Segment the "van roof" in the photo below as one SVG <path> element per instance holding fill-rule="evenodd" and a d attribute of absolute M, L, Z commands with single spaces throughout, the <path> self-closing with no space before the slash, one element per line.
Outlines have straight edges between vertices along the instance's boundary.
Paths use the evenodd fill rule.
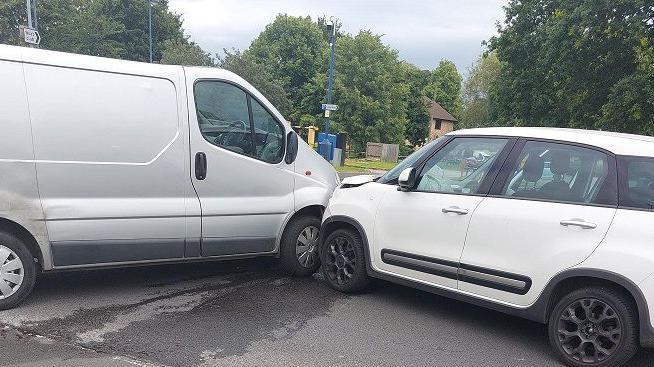
<path fill-rule="evenodd" d="M 109 58 L 54 51 L 25 47 L 6 45 L 0 44 L 0 60 L 12 61 L 74 68 L 122 73 L 146 76 L 161 77 L 168 78 L 172 80 L 176 79 L 182 69 L 187 68 L 203 68 L 205 67 L 170 65 L 140 62 Z M 214 70 L 220 70 L 220 73 L 234 74 L 226 70 L 217 68 L 211 68 Z"/>
<path fill-rule="evenodd" d="M 448 134 L 457 136 L 470 135 L 492 135 L 516 137 L 538 138 L 567 141 L 590 145 L 605 149 L 619 155 L 629 155 L 654 157 L 654 137 L 648 136 L 602 131 L 560 128 L 538 127 L 492 127 L 488 128 L 480 128 L 457 130 Z"/>

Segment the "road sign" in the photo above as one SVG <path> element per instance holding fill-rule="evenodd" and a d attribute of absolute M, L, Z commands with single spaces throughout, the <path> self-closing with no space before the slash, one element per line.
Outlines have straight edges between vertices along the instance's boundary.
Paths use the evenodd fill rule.
<path fill-rule="evenodd" d="M 330 110 L 325 110 L 324 115 L 327 119 L 328 118 L 330 117 Z"/>
<path fill-rule="evenodd" d="M 40 43 L 41 37 L 39 33 L 36 29 L 21 26 L 19 31 L 20 31 L 21 36 L 23 36 L 26 43 L 37 45 L 41 44 Z"/>
<path fill-rule="evenodd" d="M 332 104 L 321 104 L 322 110 L 330 111 L 334 111 L 338 110 L 338 105 Z"/>

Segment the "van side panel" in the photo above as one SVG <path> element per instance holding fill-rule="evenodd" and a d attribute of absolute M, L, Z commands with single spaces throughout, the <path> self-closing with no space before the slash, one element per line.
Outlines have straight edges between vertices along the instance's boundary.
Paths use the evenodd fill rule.
<path fill-rule="evenodd" d="M 47 232 L 43 218 L 43 213 L 39 199 L 30 125 L 29 123 L 28 104 L 22 64 L 18 62 L 0 61 L 0 101 L 2 101 L 2 112 L 0 112 L 0 217 L 14 222 L 24 227 L 34 236 L 41 248 L 44 261 L 42 265 L 46 270 L 50 267 Z"/>
<path fill-rule="evenodd" d="M 25 63 L 25 70 L 33 132 L 35 155 L 42 200 L 55 266 L 102 264 L 184 257 L 184 242 L 186 234 L 185 204 L 189 179 L 185 160 L 187 156 L 178 114 L 177 88 L 173 81 L 163 78 L 32 64 Z"/>

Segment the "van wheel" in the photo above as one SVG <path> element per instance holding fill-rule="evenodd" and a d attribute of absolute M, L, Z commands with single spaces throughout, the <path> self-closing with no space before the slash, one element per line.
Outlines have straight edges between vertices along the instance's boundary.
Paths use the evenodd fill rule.
<path fill-rule="evenodd" d="M 339 291 L 347 293 L 354 293 L 359 292 L 369 287 L 370 279 L 367 274 L 366 267 L 365 255 L 362 241 L 359 233 L 349 229 L 338 229 L 331 233 L 326 239 L 322 245 L 320 252 L 323 272 L 328 285 L 332 288 Z"/>
<path fill-rule="evenodd" d="M 280 252 L 280 259 L 281 265 L 284 271 L 293 276 L 307 276 L 313 274 L 317 270 L 320 265 L 320 261 L 318 253 L 319 233 L 321 222 L 319 218 L 311 216 L 303 216 L 292 221 L 287 227 L 282 237 Z"/>
<path fill-rule="evenodd" d="M 594 367 L 623 366 L 635 355 L 638 349 L 638 331 L 636 314 L 633 305 L 620 293 L 612 289 L 603 287 L 589 287 L 573 291 L 566 295 L 558 302 L 550 316 L 548 328 L 549 338 L 551 345 L 562 361 L 568 366 L 581 367 L 593 366 Z"/>
<path fill-rule="evenodd" d="M 34 286 L 36 277 L 36 265 L 33 257 L 23 242 L 14 236 L 8 233 L 0 232 L 0 310 L 10 309 L 21 303 L 31 292 Z"/>

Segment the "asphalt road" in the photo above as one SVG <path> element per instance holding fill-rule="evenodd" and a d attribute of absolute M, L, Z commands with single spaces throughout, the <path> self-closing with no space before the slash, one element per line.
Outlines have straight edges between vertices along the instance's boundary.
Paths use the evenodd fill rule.
<path fill-rule="evenodd" d="M 292 366 L 559 366 L 549 351 L 544 327 L 538 324 L 408 288 L 382 283 L 366 294 L 351 296 L 338 293 L 328 288 L 319 275 L 301 279 L 289 278 L 278 272 L 270 260 L 249 260 L 225 263 L 203 263 L 123 269 L 48 274 L 41 277 L 32 296 L 19 308 L 0 313 L 0 366 L 9 366 Z M 632 365 L 640 367 L 654 366 L 654 352 L 641 352 Z"/>

